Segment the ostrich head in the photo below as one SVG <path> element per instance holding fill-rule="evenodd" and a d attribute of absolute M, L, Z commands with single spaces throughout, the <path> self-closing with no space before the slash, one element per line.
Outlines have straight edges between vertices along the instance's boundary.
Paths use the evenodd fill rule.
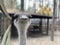
<path fill-rule="evenodd" d="M 25 14 L 17 14 L 15 15 L 16 19 L 14 20 L 14 24 L 18 30 L 19 27 L 21 29 L 23 25 L 24 30 L 26 28 L 26 30 L 29 26 L 31 22 L 30 21 L 29 16 L 28 16 Z M 25 25 L 25 28 L 24 27 Z"/>
<path fill-rule="evenodd" d="M 19 14 L 15 16 L 18 17 L 14 20 L 14 24 L 17 29 L 18 33 L 18 34 L 19 40 L 18 38 L 19 42 L 19 45 L 26 45 L 26 36 L 27 38 L 26 33 L 28 28 L 30 24 L 30 20 L 26 14 Z"/>

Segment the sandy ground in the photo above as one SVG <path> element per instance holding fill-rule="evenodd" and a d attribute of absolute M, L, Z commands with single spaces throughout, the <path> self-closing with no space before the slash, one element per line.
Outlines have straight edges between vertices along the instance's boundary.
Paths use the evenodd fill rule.
<path fill-rule="evenodd" d="M 56 31 L 54 37 L 54 41 L 51 41 L 50 34 L 49 36 L 45 36 L 35 37 L 34 38 L 30 37 L 27 39 L 27 45 L 60 45 L 60 31 Z M 17 38 L 15 39 L 11 39 L 11 45 L 18 45 L 18 39 Z"/>

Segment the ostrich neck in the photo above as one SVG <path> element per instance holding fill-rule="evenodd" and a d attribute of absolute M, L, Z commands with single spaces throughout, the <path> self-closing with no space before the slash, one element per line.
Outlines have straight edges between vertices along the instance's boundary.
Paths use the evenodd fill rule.
<path fill-rule="evenodd" d="M 23 29 L 19 29 L 18 31 L 18 35 L 19 45 L 26 45 L 26 30 Z"/>
<path fill-rule="evenodd" d="M 19 25 L 17 27 L 18 35 L 19 45 L 26 45 L 26 40 L 27 38 L 26 33 L 28 28 L 30 24 L 28 20 L 28 24 L 27 22 L 25 23 L 19 23 Z"/>

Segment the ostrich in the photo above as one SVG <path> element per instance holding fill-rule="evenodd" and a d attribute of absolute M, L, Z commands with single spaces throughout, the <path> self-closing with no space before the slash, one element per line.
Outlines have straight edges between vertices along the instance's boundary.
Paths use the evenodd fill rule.
<path fill-rule="evenodd" d="M 31 23 L 29 18 L 27 18 L 29 17 L 24 14 L 20 14 L 19 13 L 18 18 L 15 19 L 14 22 L 15 27 L 17 28 L 18 34 L 19 45 L 26 45 L 26 41 L 27 37 L 26 33 L 28 28 Z"/>

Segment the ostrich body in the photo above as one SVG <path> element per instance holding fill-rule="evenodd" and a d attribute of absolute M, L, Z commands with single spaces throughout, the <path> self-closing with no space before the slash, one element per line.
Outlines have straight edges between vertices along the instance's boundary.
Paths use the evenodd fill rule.
<path fill-rule="evenodd" d="M 30 24 L 30 22 L 29 18 L 25 15 L 22 15 L 20 16 L 16 19 L 14 20 L 14 24 L 17 29 L 18 33 L 18 35 L 19 45 L 26 45 L 26 40 L 27 38 L 26 33 L 28 28 Z"/>

